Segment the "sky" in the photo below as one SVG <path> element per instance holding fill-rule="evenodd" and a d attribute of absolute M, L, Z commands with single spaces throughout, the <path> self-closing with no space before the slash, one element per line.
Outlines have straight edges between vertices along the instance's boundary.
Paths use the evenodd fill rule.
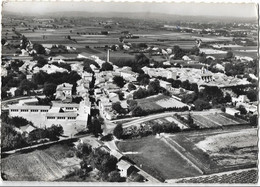
<path fill-rule="evenodd" d="M 25 13 L 29 13 L 33 14 L 38 13 L 45 14 L 49 12 L 72 11 L 100 12 L 127 12 L 131 13 L 136 12 L 148 12 L 153 13 L 153 12 L 179 15 L 206 16 L 218 16 L 241 17 L 256 17 L 257 13 L 257 8 L 255 4 L 241 3 L 232 4 L 216 3 L 212 4 L 208 3 L 148 3 L 150 2 L 142 3 L 137 3 L 133 2 L 129 3 L 123 2 L 74 2 L 65 2 L 67 1 L 59 2 L 20 2 L 14 1 L 16 2 L 8 2 L 3 5 L 3 10 L 6 11 Z"/>

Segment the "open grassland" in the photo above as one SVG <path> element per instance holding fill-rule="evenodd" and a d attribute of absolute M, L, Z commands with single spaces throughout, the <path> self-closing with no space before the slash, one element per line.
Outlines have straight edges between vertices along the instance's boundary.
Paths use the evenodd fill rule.
<path fill-rule="evenodd" d="M 206 173 L 214 173 L 236 169 L 251 167 L 255 166 L 257 159 L 257 133 L 256 129 L 252 128 L 253 129 L 243 129 L 234 131 L 228 130 L 230 131 L 209 131 L 193 133 L 188 133 L 178 134 L 174 136 L 170 136 L 168 140 L 172 145 L 180 148 L 183 153 L 188 157 L 192 156 L 198 160 L 193 161 L 199 165 Z"/>
<path fill-rule="evenodd" d="M 2 159 L 2 173 L 4 173 L 6 180 L 13 181 L 51 181 L 56 180 L 63 177 L 76 167 L 80 167 L 79 166 L 80 159 L 76 158 L 75 156 L 71 158 L 66 158 L 66 153 L 74 148 L 70 145 L 61 144 L 57 144 L 50 147 L 46 149 L 39 150 L 39 149 L 31 152 L 25 153 L 18 153 L 14 154 Z"/>
<path fill-rule="evenodd" d="M 200 172 L 195 168 L 181 156 L 161 140 L 154 137 L 154 136 L 150 136 L 145 138 L 139 139 L 122 141 L 118 142 L 118 147 L 120 151 L 125 152 L 137 152 L 137 154 L 132 154 L 126 155 L 131 159 L 139 166 L 147 172 L 155 177 L 159 179 L 168 179 L 184 177 L 188 177 L 200 175 Z"/>

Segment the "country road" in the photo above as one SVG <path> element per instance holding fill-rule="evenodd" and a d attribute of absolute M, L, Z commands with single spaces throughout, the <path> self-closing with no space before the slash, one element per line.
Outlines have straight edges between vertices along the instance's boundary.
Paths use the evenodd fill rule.
<path fill-rule="evenodd" d="M 139 126 L 140 124 L 141 123 L 151 120 L 163 117 L 165 117 L 173 115 L 176 113 L 183 114 L 187 114 L 190 112 L 186 111 L 184 112 L 168 112 L 157 114 L 152 115 L 139 118 L 139 119 L 128 122 L 123 124 L 123 128 L 125 128 L 135 125 L 135 126 Z M 200 114 L 204 113 L 202 114 L 209 113 L 218 113 L 221 111 L 214 109 L 210 109 L 212 110 L 202 111 L 193 111 L 189 113 L 194 114 Z"/>

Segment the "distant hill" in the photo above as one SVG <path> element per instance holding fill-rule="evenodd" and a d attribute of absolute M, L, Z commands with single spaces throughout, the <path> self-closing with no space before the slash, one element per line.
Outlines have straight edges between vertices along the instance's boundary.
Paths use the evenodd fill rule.
<path fill-rule="evenodd" d="M 46 14 L 42 14 L 40 11 L 36 16 L 36 14 L 32 15 L 30 13 L 26 14 L 24 13 L 22 14 L 17 11 L 18 12 L 8 12 L 3 10 L 3 18 L 6 14 L 6 16 L 10 15 L 15 16 L 23 16 L 44 17 L 95 17 L 114 18 L 112 17 L 136 19 L 151 20 L 173 21 L 186 21 L 203 22 L 201 23 L 210 22 L 222 22 L 226 23 L 231 22 L 231 23 L 235 21 L 238 22 L 249 22 L 256 23 L 256 18 L 234 17 L 212 16 L 190 16 L 180 15 L 168 14 L 145 12 L 127 13 L 129 12 L 95 12 L 73 11 L 69 11 L 51 12 Z"/>

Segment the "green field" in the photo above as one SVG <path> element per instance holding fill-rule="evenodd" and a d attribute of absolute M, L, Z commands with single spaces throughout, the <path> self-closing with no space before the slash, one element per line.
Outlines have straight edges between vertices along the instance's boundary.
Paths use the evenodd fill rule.
<path fill-rule="evenodd" d="M 142 165 L 142 169 L 143 169 L 150 174 L 159 179 L 168 179 L 184 177 L 188 177 L 200 175 L 200 173 L 191 165 L 177 153 L 167 145 L 161 140 L 157 139 L 153 136 L 150 136 L 145 138 L 125 141 L 121 141 L 117 143 L 119 150 L 123 152 L 138 152 L 138 154 L 128 154 L 127 156 L 135 162 L 138 166 Z"/>

